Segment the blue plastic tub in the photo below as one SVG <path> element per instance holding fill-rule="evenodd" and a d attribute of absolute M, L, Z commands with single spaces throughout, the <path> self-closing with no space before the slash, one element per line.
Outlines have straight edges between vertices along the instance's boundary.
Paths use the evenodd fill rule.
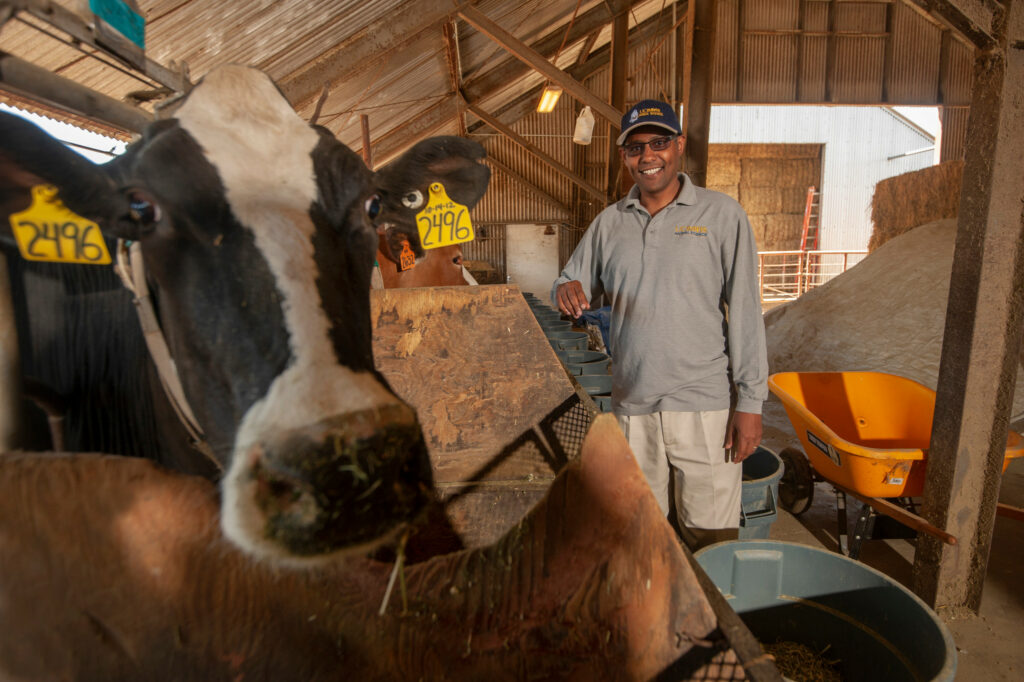
<path fill-rule="evenodd" d="M 946 626 L 922 600 L 898 583 L 877 570 L 837 553 L 798 544 L 766 540 L 740 540 L 715 544 L 698 551 L 695 558 L 760 643 L 797 642 L 838 663 L 834 664 L 845 681 L 946 682 L 954 680 L 957 660 L 954 642 Z"/>
<path fill-rule="evenodd" d="M 741 517 L 739 533 L 739 539 L 768 539 L 771 525 L 777 518 L 778 484 L 784 470 L 782 460 L 772 451 L 759 445 L 755 452 L 742 462 L 742 471 L 743 477 L 741 499 Z"/>

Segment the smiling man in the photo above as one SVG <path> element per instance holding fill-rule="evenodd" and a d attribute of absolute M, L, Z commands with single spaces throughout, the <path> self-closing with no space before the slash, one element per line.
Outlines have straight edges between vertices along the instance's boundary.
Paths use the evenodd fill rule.
<path fill-rule="evenodd" d="M 740 518 L 743 460 L 752 453 L 761 440 L 761 404 L 767 396 L 767 359 L 757 277 L 756 245 L 747 216 L 738 203 L 726 195 L 698 187 L 679 169 L 685 140 L 673 109 L 663 101 L 643 100 L 625 112 L 617 142 L 623 162 L 635 183 L 627 196 L 604 210 L 592 223 L 552 288 L 552 300 L 561 311 L 577 319 L 601 295 L 611 306 L 609 349 L 613 359 L 612 408 L 663 511 L 668 514 L 671 471 L 675 470 L 674 498 L 680 530 L 692 549 L 737 536 Z"/>

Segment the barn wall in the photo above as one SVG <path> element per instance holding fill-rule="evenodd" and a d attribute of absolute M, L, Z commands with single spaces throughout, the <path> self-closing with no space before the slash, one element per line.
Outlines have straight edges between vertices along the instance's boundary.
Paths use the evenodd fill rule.
<path fill-rule="evenodd" d="M 528 291 L 545 300 L 553 282 L 560 272 L 557 244 L 558 239 L 557 230 L 547 225 L 526 224 L 508 225 L 507 234 L 508 270 L 512 282 L 518 285 L 522 291 Z"/>

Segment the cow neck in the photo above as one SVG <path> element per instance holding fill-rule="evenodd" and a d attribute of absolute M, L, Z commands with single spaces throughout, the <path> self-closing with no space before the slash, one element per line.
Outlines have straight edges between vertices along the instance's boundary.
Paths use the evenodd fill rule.
<path fill-rule="evenodd" d="M 144 262 L 139 242 L 129 242 L 119 239 L 117 243 L 117 262 L 115 270 L 125 287 L 131 292 L 149 354 L 156 367 L 160 382 L 171 405 L 187 432 L 193 446 L 213 463 L 219 472 L 223 473 L 223 466 L 216 457 L 188 403 L 174 362 L 154 311 L 146 279 Z"/>

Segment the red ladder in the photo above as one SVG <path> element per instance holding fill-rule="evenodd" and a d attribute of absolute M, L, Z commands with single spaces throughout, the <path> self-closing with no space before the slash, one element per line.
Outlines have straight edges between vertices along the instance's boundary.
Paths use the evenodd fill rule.
<path fill-rule="evenodd" d="M 820 194 L 814 186 L 809 186 L 807 192 L 802 228 L 801 251 L 818 250 L 818 238 L 820 211 Z"/>

